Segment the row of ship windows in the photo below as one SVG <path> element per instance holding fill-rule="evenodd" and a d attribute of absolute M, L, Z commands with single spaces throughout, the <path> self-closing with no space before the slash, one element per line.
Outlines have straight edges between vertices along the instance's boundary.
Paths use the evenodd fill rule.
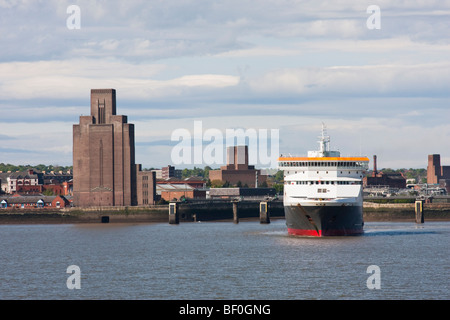
<path fill-rule="evenodd" d="M 285 184 L 288 185 L 335 185 L 361 185 L 362 183 L 362 181 L 285 181 Z"/>
<path fill-rule="evenodd" d="M 280 167 L 341 167 L 360 168 L 364 168 L 368 167 L 366 162 L 332 161 L 315 161 L 299 162 L 285 161 L 279 163 Z"/>
<path fill-rule="evenodd" d="M 287 171 L 287 174 L 290 174 L 290 171 Z M 297 171 L 293 172 L 296 174 L 299 172 Z M 340 171 L 340 174 L 343 174 L 343 171 Z M 356 174 L 360 173 L 358 172 L 360 171 L 356 171 Z M 302 171 L 303 174 L 305 174 L 305 171 Z M 326 171 L 326 175 L 327 174 L 330 172 Z M 348 174 L 351 174 L 351 171 L 349 171 Z M 318 171 L 315 173 L 319 174 L 319 171 Z M 333 172 L 335 172 L 334 170 Z"/>

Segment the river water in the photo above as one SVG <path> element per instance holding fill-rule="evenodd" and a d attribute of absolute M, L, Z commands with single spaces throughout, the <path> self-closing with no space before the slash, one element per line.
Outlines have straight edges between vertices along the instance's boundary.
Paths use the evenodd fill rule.
<path fill-rule="evenodd" d="M 450 222 L 426 222 L 420 225 L 410 222 L 366 222 L 364 235 L 355 237 L 304 238 L 287 235 L 285 222 L 282 218 L 265 225 L 255 221 L 241 221 L 238 225 L 231 222 L 206 222 L 170 224 L 114 224 L 0 225 L 0 299 L 161 299 L 168 300 L 235 299 L 242 300 L 265 299 L 287 300 L 298 299 L 450 299 L 449 258 Z M 67 270 L 72 264 L 79 267 L 79 278 L 72 280 L 77 274 Z M 69 276 L 73 284 L 79 284 L 79 289 L 68 289 Z M 372 272 L 369 266 L 378 266 L 378 271 Z"/>

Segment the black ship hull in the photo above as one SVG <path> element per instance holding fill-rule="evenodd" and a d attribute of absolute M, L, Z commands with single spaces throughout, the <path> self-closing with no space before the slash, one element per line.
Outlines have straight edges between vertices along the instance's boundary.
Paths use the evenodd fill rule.
<path fill-rule="evenodd" d="M 305 206 L 297 205 L 295 206 L 285 206 L 285 216 L 288 233 L 292 235 L 305 236 L 314 236 L 318 237 L 325 236 L 336 236 L 359 235 L 363 234 L 363 213 L 362 206 Z"/>

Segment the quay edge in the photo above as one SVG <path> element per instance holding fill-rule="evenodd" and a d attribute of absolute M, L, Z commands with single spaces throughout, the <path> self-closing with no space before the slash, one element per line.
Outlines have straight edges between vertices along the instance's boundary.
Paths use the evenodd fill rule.
<path fill-rule="evenodd" d="M 109 223 L 168 223 L 169 204 L 149 207 L 124 207 L 80 208 L 50 209 L 41 210 L 33 209 L 0 210 L 0 224 L 48 224 L 67 223 L 71 224 L 78 223 L 100 223 L 103 216 L 109 216 Z M 196 204 L 190 203 L 179 203 L 181 222 L 202 221 L 216 221 L 220 220 L 233 221 L 233 213 L 231 201 L 228 205 L 223 204 L 219 205 L 203 201 Z M 415 221 L 414 203 L 406 204 L 377 204 L 364 202 L 363 211 L 364 222 L 389 221 Z M 450 203 L 425 203 L 424 208 L 424 221 L 450 221 Z M 238 204 L 240 218 L 259 219 L 259 202 L 255 201 L 252 205 L 242 202 Z M 270 205 L 270 217 L 284 219 L 284 213 L 281 200 Z"/>

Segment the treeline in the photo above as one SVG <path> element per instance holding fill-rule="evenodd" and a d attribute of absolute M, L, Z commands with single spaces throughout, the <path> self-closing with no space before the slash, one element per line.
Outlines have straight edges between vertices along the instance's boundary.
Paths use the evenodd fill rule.
<path fill-rule="evenodd" d="M 18 171 L 20 172 L 25 171 L 29 169 L 34 169 L 38 171 L 52 172 L 51 171 L 57 172 L 61 171 L 66 172 L 73 169 L 73 166 L 46 165 L 42 164 L 41 164 L 33 166 L 31 165 L 16 165 L 10 164 L 0 163 L 0 171 L 5 172 L 9 172 L 7 171 L 14 172 Z"/>
<path fill-rule="evenodd" d="M 196 177 L 201 177 L 208 181 L 209 177 L 209 172 L 210 170 L 214 170 L 216 169 L 212 169 L 210 166 L 206 166 L 203 168 L 204 169 L 195 167 L 192 169 L 188 169 L 186 168 L 182 170 L 182 177 L 183 179 L 195 176 Z"/>

